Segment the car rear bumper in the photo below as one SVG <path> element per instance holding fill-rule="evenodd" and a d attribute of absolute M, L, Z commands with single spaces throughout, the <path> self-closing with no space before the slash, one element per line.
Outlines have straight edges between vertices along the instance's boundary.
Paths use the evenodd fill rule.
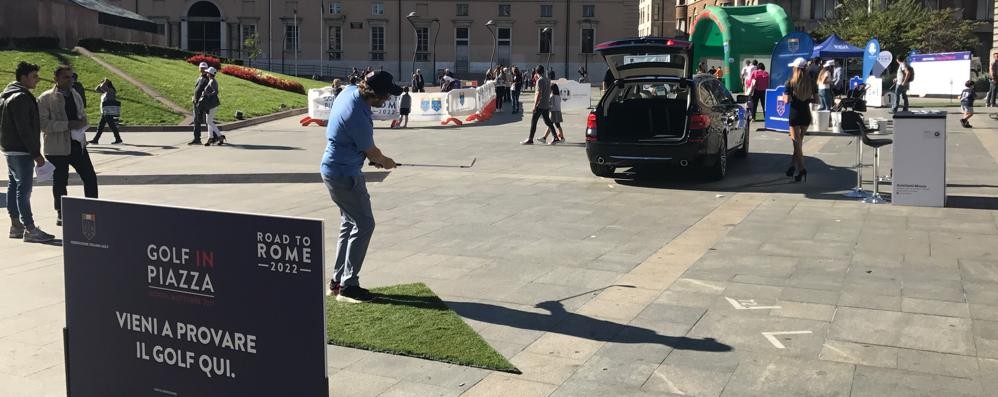
<path fill-rule="evenodd" d="M 586 149 L 590 163 L 618 167 L 642 165 L 675 165 L 684 166 L 698 164 L 707 153 L 706 146 L 700 143 L 652 144 L 587 142 Z"/>

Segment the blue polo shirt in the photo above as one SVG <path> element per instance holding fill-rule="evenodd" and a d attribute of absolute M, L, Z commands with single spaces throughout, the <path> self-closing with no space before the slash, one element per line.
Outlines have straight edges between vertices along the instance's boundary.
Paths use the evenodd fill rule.
<path fill-rule="evenodd" d="M 335 99 L 330 111 L 326 134 L 328 143 L 321 164 L 321 173 L 325 176 L 362 176 L 361 169 L 366 158 L 364 151 L 368 150 L 374 146 L 373 135 L 373 122 L 371 108 L 361 97 L 357 86 L 347 86 Z"/>

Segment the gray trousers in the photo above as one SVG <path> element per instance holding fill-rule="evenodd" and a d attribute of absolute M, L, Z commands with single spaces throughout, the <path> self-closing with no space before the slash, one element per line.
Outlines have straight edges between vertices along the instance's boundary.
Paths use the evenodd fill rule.
<path fill-rule="evenodd" d="M 323 175 L 323 179 L 333 201 L 340 208 L 341 218 L 341 224 L 337 242 L 337 253 L 330 285 L 338 284 L 342 287 L 359 286 L 359 273 L 362 267 L 375 226 L 375 222 L 371 205 L 370 196 L 366 188 L 366 182 L 364 177 L 330 176 Z"/>

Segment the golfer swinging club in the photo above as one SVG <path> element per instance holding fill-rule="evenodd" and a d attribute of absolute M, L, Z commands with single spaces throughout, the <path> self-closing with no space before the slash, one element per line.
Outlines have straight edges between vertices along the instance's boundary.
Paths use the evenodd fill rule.
<path fill-rule="evenodd" d="M 337 301 L 351 303 L 367 302 L 372 299 L 370 293 L 359 285 L 359 275 L 375 226 L 370 197 L 366 188 L 366 182 L 361 170 L 366 157 L 378 168 L 391 169 L 396 167 L 396 163 L 388 157 L 374 144 L 373 133 L 372 107 L 380 107 L 393 95 L 401 95 L 402 89 L 393 83 L 393 76 L 385 71 L 370 72 L 356 85 L 346 87 L 331 107 L 326 134 L 328 142 L 321 164 L 321 175 L 333 201 L 341 211 L 341 224 L 337 244 L 337 254 L 328 294 L 335 295 Z"/>

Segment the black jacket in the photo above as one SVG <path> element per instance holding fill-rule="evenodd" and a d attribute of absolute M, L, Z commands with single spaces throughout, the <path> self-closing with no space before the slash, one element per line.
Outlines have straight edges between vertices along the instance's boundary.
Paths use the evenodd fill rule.
<path fill-rule="evenodd" d="M 40 125 L 38 106 L 36 99 L 30 91 L 18 82 L 12 82 L 0 94 L 0 150 L 7 152 L 25 152 L 30 154 L 33 158 L 41 156 Z"/>

